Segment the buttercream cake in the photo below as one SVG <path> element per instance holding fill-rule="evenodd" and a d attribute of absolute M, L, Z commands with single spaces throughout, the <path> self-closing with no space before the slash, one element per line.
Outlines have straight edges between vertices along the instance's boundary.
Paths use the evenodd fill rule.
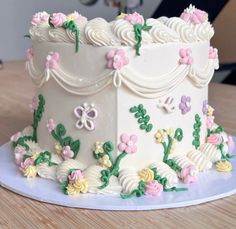
<path fill-rule="evenodd" d="M 158 196 L 164 191 L 192 191 L 185 188 L 185 184 L 197 182 L 198 173 L 213 169 L 229 173 L 233 169 L 230 160 L 234 144 L 232 137 L 225 133 L 223 128 L 214 123 L 214 110 L 208 103 L 208 85 L 219 64 L 217 49 L 210 46 L 210 40 L 214 34 L 214 30 L 208 19 L 208 14 L 191 5 L 178 17 L 161 17 L 156 19 L 150 18 L 145 20 L 143 16 L 137 13 L 119 15 L 115 20 L 108 22 L 101 17 L 90 20 L 76 12 L 70 14 L 38 12 L 33 16 L 29 36 L 32 41 L 32 48 L 28 49 L 26 66 L 37 90 L 30 107 L 33 114 L 33 125 L 12 136 L 15 159 L 21 173 L 28 178 L 40 177 L 60 182 L 64 193 L 70 195 L 86 193 L 107 194 L 117 194 L 124 198 L 145 195 Z"/>

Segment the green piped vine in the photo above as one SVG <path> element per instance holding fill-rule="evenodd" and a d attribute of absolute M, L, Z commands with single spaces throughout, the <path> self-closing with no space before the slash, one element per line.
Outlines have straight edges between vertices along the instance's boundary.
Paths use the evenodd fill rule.
<path fill-rule="evenodd" d="M 178 192 L 181 191 L 185 191 L 189 189 L 185 188 L 179 188 L 175 187 L 169 188 L 165 187 L 167 186 L 167 178 L 165 177 L 161 177 L 157 172 L 157 168 L 151 168 L 152 171 L 154 175 L 154 180 L 155 180 L 163 186 L 163 191 L 166 192 L 170 192 L 174 191 Z M 134 196 L 139 197 L 145 195 L 146 185 L 148 183 L 141 180 L 138 185 L 138 188 L 134 190 L 130 193 L 125 194 L 121 194 L 121 198 L 126 199 Z"/>
<path fill-rule="evenodd" d="M 149 132 L 152 130 L 153 126 L 150 122 L 149 124 L 150 118 L 150 117 L 151 116 L 147 115 L 147 111 L 144 107 L 143 104 L 139 104 L 138 106 L 134 106 L 130 108 L 130 112 L 133 113 L 134 113 L 134 117 L 138 119 L 139 120 L 137 120 L 140 126 L 141 131 L 142 130 L 146 130 L 144 131 Z"/>
<path fill-rule="evenodd" d="M 165 163 L 175 171 L 177 172 L 181 172 L 182 169 L 174 160 L 170 159 L 169 158 L 173 145 L 177 142 L 181 142 L 183 138 L 183 132 L 181 128 L 177 128 L 174 132 L 174 129 L 170 129 L 164 130 L 166 129 L 158 130 L 155 136 L 157 143 L 161 143 L 163 147 L 163 154 L 164 152 L 163 162 Z"/>
<path fill-rule="evenodd" d="M 197 113 L 195 116 L 195 122 L 193 127 L 194 129 L 193 134 L 194 140 L 193 138 L 192 145 L 197 149 L 198 149 L 200 145 L 200 137 L 201 125 L 202 125 L 200 117 Z"/>
<path fill-rule="evenodd" d="M 33 116 L 33 125 L 32 123 L 33 131 L 33 135 L 32 137 L 35 142 L 37 142 L 37 131 L 38 125 L 42 118 L 43 112 L 44 112 L 45 100 L 42 94 L 39 94 L 38 97 L 38 106 L 36 110 L 34 111 Z"/>
<path fill-rule="evenodd" d="M 14 148 L 19 145 L 25 148 L 26 152 L 27 151 L 29 150 L 29 146 L 24 142 L 30 140 L 31 141 L 35 141 L 33 140 L 33 136 L 22 136 L 24 137 L 20 137 L 16 142 L 13 142 L 13 146 Z"/>
<path fill-rule="evenodd" d="M 102 144 L 99 148 L 97 147 L 96 149 L 96 144 L 93 152 L 94 158 L 98 160 L 98 162 L 107 168 L 102 170 L 101 172 L 101 176 L 100 180 L 101 180 L 103 184 L 99 187 L 99 189 L 103 189 L 109 185 L 110 178 L 113 176 L 114 176 L 118 177 L 119 173 L 119 166 L 121 161 L 127 154 L 126 152 L 122 152 L 122 153 L 118 155 L 116 159 L 113 159 L 113 158 L 111 154 L 114 148 L 114 146 L 112 142 L 108 141 L 103 144 L 99 142 L 95 143 L 98 145 L 98 144 Z M 108 155 L 108 159 L 107 157 Z"/>
<path fill-rule="evenodd" d="M 65 126 L 62 124 L 58 124 L 55 129 L 51 131 L 51 134 L 53 138 L 57 141 L 58 141 L 61 146 L 62 147 L 66 146 L 70 146 L 70 148 L 74 153 L 73 159 L 75 159 L 78 153 L 79 153 L 80 145 L 80 140 L 73 140 L 73 138 L 69 136 L 66 136 L 66 131 L 67 133 Z"/>
<path fill-rule="evenodd" d="M 68 20 L 64 22 L 62 26 L 62 28 L 71 30 L 74 34 L 75 32 L 76 44 L 76 52 L 78 52 L 79 48 L 79 29 L 75 22 L 73 21 L 75 20 Z M 51 22 L 51 17 L 49 17 L 49 21 L 48 22 L 50 26 L 50 27 L 55 28 L 53 24 Z"/>
<path fill-rule="evenodd" d="M 142 31 L 149 31 L 152 27 L 153 26 L 149 26 L 146 24 L 146 20 L 144 24 L 145 25 L 139 24 L 137 24 L 133 25 L 134 29 L 136 43 L 135 45 L 136 55 L 140 56 L 140 51 L 142 40 Z"/>

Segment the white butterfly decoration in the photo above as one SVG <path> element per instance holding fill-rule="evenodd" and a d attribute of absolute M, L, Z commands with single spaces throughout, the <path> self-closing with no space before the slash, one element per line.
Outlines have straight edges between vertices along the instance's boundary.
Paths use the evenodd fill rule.
<path fill-rule="evenodd" d="M 94 104 L 89 105 L 88 103 L 84 103 L 82 106 L 78 106 L 74 109 L 74 113 L 78 120 L 76 123 L 76 128 L 81 129 L 85 128 L 86 129 L 90 131 L 94 130 L 95 129 L 94 120 L 97 118 L 98 114 L 97 110 L 94 108 Z"/>

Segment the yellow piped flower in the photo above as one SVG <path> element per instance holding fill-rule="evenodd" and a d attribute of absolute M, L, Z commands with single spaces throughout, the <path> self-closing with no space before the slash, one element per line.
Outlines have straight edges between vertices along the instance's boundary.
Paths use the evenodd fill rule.
<path fill-rule="evenodd" d="M 68 184 L 67 188 L 66 186 L 67 194 L 70 195 L 74 195 L 79 194 L 79 191 L 75 188 L 73 184 Z"/>
<path fill-rule="evenodd" d="M 116 20 L 123 19 L 128 15 L 124 13 L 122 13 L 116 17 Z"/>
<path fill-rule="evenodd" d="M 166 141 L 166 139 L 167 135 L 165 130 L 158 130 L 155 136 L 157 143 L 162 143 Z"/>
<path fill-rule="evenodd" d="M 217 171 L 222 172 L 231 172 L 233 168 L 233 167 L 231 163 L 229 161 L 225 160 L 226 161 L 219 161 L 216 163 L 216 167 Z"/>
<path fill-rule="evenodd" d="M 62 151 L 62 147 L 59 142 L 55 142 L 54 147 L 55 150 L 58 155 L 61 155 Z"/>
<path fill-rule="evenodd" d="M 74 188 L 77 189 L 78 192 L 84 193 L 88 192 L 88 182 L 84 179 L 80 179 L 76 180 L 73 184 Z"/>
<path fill-rule="evenodd" d="M 93 152 L 96 154 L 101 153 L 103 154 L 104 153 L 103 144 L 105 143 L 97 141 L 94 146 L 93 148 Z"/>
<path fill-rule="evenodd" d="M 31 165 L 29 166 L 23 170 L 22 171 L 23 175 L 28 178 L 32 178 L 36 177 L 37 173 L 37 169 L 36 166 Z"/>
<path fill-rule="evenodd" d="M 142 169 L 141 172 L 140 170 L 138 174 L 141 180 L 145 182 L 148 182 L 154 180 L 154 172 L 149 168 L 144 168 L 146 169 Z"/>
<path fill-rule="evenodd" d="M 207 116 L 213 116 L 214 112 L 215 109 L 209 105 L 208 106 Z"/>
<path fill-rule="evenodd" d="M 113 165 L 112 164 L 108 155 L 104 155 L 101 159 L 100 157 L 98 161 L 100 163 L 98 164 L 102 164 L 101 165 L 106 167 L 109 168 Z"/>
<path fill-rule="evenodd" d="M 175 130 L 172 128 L 170 128 L 166 130 L 166 134 L 170 136 L 171 137 L 175 136 L 174 135 Z"/>

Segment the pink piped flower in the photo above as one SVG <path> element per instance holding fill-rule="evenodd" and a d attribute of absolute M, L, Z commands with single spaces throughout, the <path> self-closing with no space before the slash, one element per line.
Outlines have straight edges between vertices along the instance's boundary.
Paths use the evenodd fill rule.
<path fill-rule="evenodd" d="M 133 25 L 138 24 L 139 24 L 143 25 L 144 23 L 144 17 L 138 13 L 136 12 L 134 12 L 134 13 L 126 15 L 124 18 L 124 20 L 128 21 L 129 23 Z"/>
<path fill-rule="evenodd" d="M 201 24 L 207 21 L 208 19 L 208 14 L 204 11 L 200 10 L 196 8 L 195 7 L 195 6 L 190 5 L 189 8 L 185 9 L 183 13 L 181 14 L 180 18 L 184 20 L 186 22 L 187 22 L 191 23 L 195 25 L 197 24 Z"/>
<path fill-rule="evenodd" d="M 46 128 L 47 126 L 47 128 L 50 133 L 55 129 L 56 125 L 54 119 L 51 118 L 47 120 Z"/>
<path fill-rule="evenodd" d="M 124 133 L 120 136 L 120 144 L 119 142 L 118 147 L 119 151 L 124 152 L 128 154 L 132 154 L 137 152 L 137 146 L 135 144 L 137 141 L 137 136 L 135 135 L 131 135 L 129 136 L 128 134 Z"/>
<path fill-rule="evenodd" d="M 22 133 L 20 132 L 15 133 L 17 134 L 12 135 L 10 139 L 12 143 L 13 142 L 17 142 L 20 137 L 22 137 Z"/>
<path fill-rule="evenodd" d="M 147 182 L 146 186 L 145 187 L 145 195 L 158 196 L 160 196 L 163 191 L 163 185 L 159 183 L 155 180 Z"/>
<path fill-rule="evenodd" d="M 213 48 L 211 45 L 209 48 L 209 57 L 208 55 L 209 59 L 218 59 L 218 49 L 217 48 Z"/>
<path fill-rule="evenodd" d="M 182 169 L 180 174 L 180 178 L 181 178 L 183 182 L 187 184 L 188 183 L 193 183 L 197 181 L 196 170 L 196 168 L 192 165 L 188 166 L 187 166 Z"/>
<path fill-rule="evenodd" d="M 182 64 L 191 65 L 193 62 L 193 57 L 192 59 L 191 54 L 192 52 L 190 48 L 182 48 L 181 50 L 180 48 L 179 54 L 180 58 L 179 63 Z"/>
<path fill-rule="evenodd" d="M 84 177 L 81 170 L 77 169 L 79 170 L 72 171 L 70 175 L 69 174 L 68 178 L 70 182 L 75 182 L 76 180 L 80 180 L 84 178 Z"/>
<path fill-rule="evenodd" d="M 47 22 L 49 18 L 49 14 L 47 12 L 43 11 L 44 12 L 39 12 L 33 15 L 33 17 L 31 21 L 31 24 L 35 26 L 38 25 L 43 22 Z"/>
<path fill-rule="evenodd" d="M 229 153 L 232 153 L 235 147 L 235 144 L 233 139 L 232 136 L 228 136 L 228 140 L 227 143 L 229 151 Z"/>
<path fill-rule="evenodd" d="M 109 69 L 120 70 L 121 68 L 129 63 L 129 59 L 128 58 L 125 54 L 124 50 L 122 49 L 116 49 L 114 50 L 110 50 L 106 55 L 107 62 L 107 66 Z"/>
<path fill-rule="evenodd" d="M 29 104 L 31 112 L 34 113 L 34 112 L 37 108 L 37 98 L 34 96 L 32 99 L 30 106 Z"/>
<path fill-rule="evenodd" d="M 17 147 L 16 147 L 14 151 L 15 159 L 16 164 L 18 165 L 22 164 L 20 163 L 23 162 L 23 158 L 24 154 L 25 154 L 27 153 L 25 149 L 24 148 L 24 147 L 19 146 Z"/>
<path fill-rule="evenodd" d="M 26 51 L 26 57 L 28 61 L 32 60 L 33 58 L 33 49 L 32 48 L 28 48 Z"/>
<path fill-rule="evenodd" d="M 30 166 L 34 164 L 34 163 L 33 159 L 29 157 L 30 158 L 26 158 L 23 162 L 21 162 L 20 166 L 20 170 L 24 170 L 28 168 Z"/>
<path fill-rule="evenodd" d="M 207 138 L 207 142 L 212 144 L 217 145 L 221 144 L 222 140 L 222 138 L 220 134 L 213 134 L 208 137 Z"/>
<path fill-rule="evenodd" d="M 214 116 L 207 116 L 206 119 L 206 125 L 207 129 L 211 129 L 213 127 L 214 123 Z"/>
<path fill-rule="evenodd" d="M 63 149 L 62 153 L 62 157 L 65 161 L 66 160 L 73 158 L 74 154 L 75 153 L 71 150 L 70 146 L 65 146 Z"/>
<path fill-rule="evenodd" d="M 59 62 L 60 56 L 58 52 L 49 52 L 48 56 L 46 58 L 46 68 L 49 69 L 54 69 L 58 68 L 58 64 Z"/>
<path fill-rule="evenodd" d="M 50 18 L 50 23 L 56 28 L 62 27 L 65 21 L 67 21 L 67 16 L 65 14 L 61 13 L 53 13 L 51 17 Z"/>

